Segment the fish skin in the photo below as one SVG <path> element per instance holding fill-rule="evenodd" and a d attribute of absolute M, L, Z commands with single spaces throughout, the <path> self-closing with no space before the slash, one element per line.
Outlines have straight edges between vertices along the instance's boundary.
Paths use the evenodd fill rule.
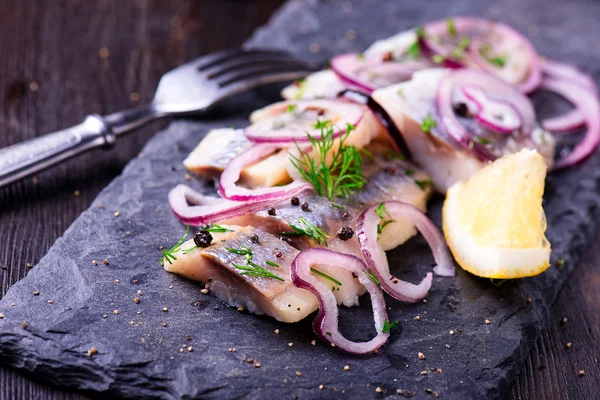
<path fill-rule="evenodd" d="M 438 68 L 420 71 L 414 74 L 412 80 L 374 91 L 372 97 L 388 112 L 403 135 L 411 151 L 413 158 L 432 179 L 436 190 L 443 194 L 453 184 L 459 181 L 464 181 L 487 164 L 459 145 L 438 125 L 426 134 L 421 128 L 421 122 L 428 114 L 436 120 L 440 120 L 435 111 L 435 99 L 438 83 L 449 73 L 447 69 Z M 519 142 L 512 139 L 507 140 L 502 150 L 506 153 L 514 153 L 525 147 L 534 148 L 543 156 L 550 168 L 553 161 L 555 145 L 555 140 L 552 135 L 537 126 L 529 139 L 525 139 Z"/>
<path fill-rule="evenodd" d="M 240 307 L 256 314 L 267 314 L 283 322 L 296 322 L 304 318 L 318 308 L 318 301 L 312 293 L 295 287 L 291 282 L 290 266 L 299 251 L 286 243 L 273 236 L 252 227 L 228 226 L 222 224 L 233 232 L 213 233 L 213 243 L 205 248 L 196 248 L 185 255 L 184 251 L 195 246 L 193 240 L 186 241 L 175 255 L 178 259 L 171 263 L 165 262 L 164 269 L 195 281 L 204 282 L 210 291 L 229 306 Z M 244 245 L 253 252 L 252 262 L 264 267 L 284 280 L 282 281 L 273 278 L 244 275 L 232 264 L 245 265 L 246 256 L 230 252 L 227 248 L 241 249 Z M 252 242 L 251 237 L 254 233 L 260 239 L 258 244 Z M 276 262 L 279 268 L 267 265 L 266 261 Z M 277 258 L 276 253 L 281 253 L 281 257 Z"/>

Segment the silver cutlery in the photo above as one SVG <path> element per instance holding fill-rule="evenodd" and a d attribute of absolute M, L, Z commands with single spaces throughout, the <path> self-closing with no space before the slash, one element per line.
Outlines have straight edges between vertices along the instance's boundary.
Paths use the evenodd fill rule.
<path fill-rule="evenodd" d="M 287 53 L 273 50 L 229 50 L 203 56 L 168 72 L 161 79 L 152 102 L 138 107 L 104 116 L 96 115 L 89 115 L 78 125 L 19 143 L 0 150 L 0 187 L 4 186 L 53 166 L 63 161 L 98 147 L 110 149 L 120 136 L 157 119 L 176 116 L 205 113 L 212 107 L 232 96 L 264 84 L 301 79 L 313 70 L 309 65 L 295 59 Z"/>

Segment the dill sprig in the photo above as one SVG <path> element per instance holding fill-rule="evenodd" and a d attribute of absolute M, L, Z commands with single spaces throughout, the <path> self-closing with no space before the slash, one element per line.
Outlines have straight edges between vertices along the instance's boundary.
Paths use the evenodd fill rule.
<path fill-rule="evenodd" d="M 272 273 L 265 268 L 249 260 L 248 259 L 246 265 L 241 265 L 233 263 L 231 264 L 236 268 L 242 270 L 241 275 L 245 275 L 259 277 L 266 277 L 276 279 L 284 282 L 284 279 Z"/>
<path fill-rule="evenodd" d="M 508 57 L 504 54 L 494 55 L 489 54 L 493 50 L 489 44 L 485 44 L 479 49 L 479 53 L 491 64 L 501 68 L 505 66 Z"/>
<path fill-rule="evenodd" d="M 387 320 L 385 320 L 384 323 L 382 330 L 382 333 L 386 333 L 388 332 L 400 322 L 397 320 L 391 323 Z"/>
<path fill-rule="evenodd" d="M 290 227 L 295 231 L 287 232 L 280 232 L 279 235 L 282 236 L 307 236 L 313 239 L 318 243 L 327 246 L 327 242 L 326 240 L 329 236 L 329 235 L 306 219 L 305 217 L 300 217 L 298 220 L 298 225 L 290 224 Z"/>
<path fill-rule="evenodd" d="M 380 285 L 380 281 L 379 280 L 374 273 L 369 270 L 362 270 L 369 279 L 375 283 L 375 284 Z"/>
<path fill-rule="evenodd" d="M 338 285 L 338 286 L 342 286 L 342 283 L 329 275 L 326 274 L 320 271 L 313 268 L 310 268 L 313 273 L 322 277 Z"/>
<path fill-rule="evenodd" d="M 243 265 L 232 263 L 235 268 L 242 270 L 241 275 L 245 275 L 259 277 L 264 277 L 276 279 L 284 282 L 284 279 L 272 273 L 265 268 L 257 264 L 252 261 L 253 255 L 252 251 L 246 246 L 243 246 L 239 249 L 229 247 L 225 248 L 230 252 L 239 255 L 245 256 L 245 264 Z M 272 261 L 266 261 L 266 264 L 271 266 L 280 267 Z"/>
<path fill-rule="evenodd" d="M 377 234 L 381 234 L 385 227 L 390 224 L 390 223 L 395 222 L 387 210 L 385 206 L 385 203 L 380 203 L 378 207 L 376 208 L 375 213 L 377 214 L 381 221 L 380 222 L 377 226 Z M 386 216 L 390 219 L 385 220 Z"/>
<path fill-rule="evenodd" d="M 361 167 L 363 163 L 363 157 L 360 151 L 351 145 L 346 145 L 346 141 L 355 127 L 347 123 L 346 132 L 341 135 L 336 149 L 336 139 L 334 139 L 334 127 L 330 121 L 317 121 L 313 127 L 320 130 L 320 138 L 316 138 L 310 135 L 307 136 L 316 154 L 316 159 L 303 152 L 296 142 L 296 146 L 301 155 L 299 158 L 291 154 L 291 162 L 300 173 L 303 179 L 311 184 L 319 195 L 325 196 L 332 201 L 337 197 L 349 197 L 364 186 L 366 182 Z"/>
<path fill-rule="evenodd" d="M 185 240 L 189 234 L 190 226 L 186 224 L 186 232 L 172 248 L 166 250 L 162 250 L 163 257 L 160 259 L 159 264 L 164 265 L 165 260 L 170 264 L 177 259 L 174 253 L 180 252 L 181 246 L 185 241 Z M 183 254 L 186 254 L 198 247 L 196 246 L 185 250 Z"/>
<path fill-rule="evenodd" d="M 437 123 L 435 119 L 434 120 L 430 113 L 429 112 L 421 122 L 421 127 L 422 131 L 426 133 L 430 133 L 433 128 L 437 127 Z"/>
<path fill-rule="evenodd" d="M 216 224 L 211 224 L 210 226 L 206 226 L 201 229 L 208 232 L 222 233 L 227 232 L 233 232 L 233 230 L 232 230 Z"/>

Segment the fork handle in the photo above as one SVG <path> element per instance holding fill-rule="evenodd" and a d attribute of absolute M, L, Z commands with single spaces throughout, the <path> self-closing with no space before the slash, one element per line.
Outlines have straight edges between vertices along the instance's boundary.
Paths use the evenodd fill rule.
<path fill-rule="evenodd" d="M 48 134 L 13 145 L 0 150 L 0 188 L 41 171 L 87 151 L 98 147 L 111 148 L 114 144 L 117 137 L 156 119 L 166 116 L 167 113 L 159 112 L 153 103 L 108 115 L 104 117 L 95 114 L 87 116 L 82 123 L 67 129 Z"/>
<path fill-rule="evenodd" d="M 97 115 L 89 115 L 79 124 L 70 128 L 45 135 L 10 146 L 0 150 L 0 188 L 11 183 L 41 171 L 60 162 L 96 147 L 110 147 L 114 144 L 115 136 L 110 130 L 103 118 Z"/>

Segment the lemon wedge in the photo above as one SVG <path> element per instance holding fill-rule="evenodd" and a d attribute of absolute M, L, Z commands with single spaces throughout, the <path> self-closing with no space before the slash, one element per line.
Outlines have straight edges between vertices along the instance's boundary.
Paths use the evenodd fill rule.
<path fill-rule="evenodd" d="M 534 150 L 524 149 L 517 153 L 505 156 L 491 163 L 476 173 L 465 183 L 460 182 L 453 185 L 448 191 L 443 207 L 443 229 L 446 240 L 458 264 L 464 269 L 480 277 L 505 279 L 526 277 L 540 274 L 548 268 L 551 249 L 550 244 L 544 234 L 546 227 L 546 221 L 542 205 L 542 199 L 547 168 L 544 159 Z"/>

